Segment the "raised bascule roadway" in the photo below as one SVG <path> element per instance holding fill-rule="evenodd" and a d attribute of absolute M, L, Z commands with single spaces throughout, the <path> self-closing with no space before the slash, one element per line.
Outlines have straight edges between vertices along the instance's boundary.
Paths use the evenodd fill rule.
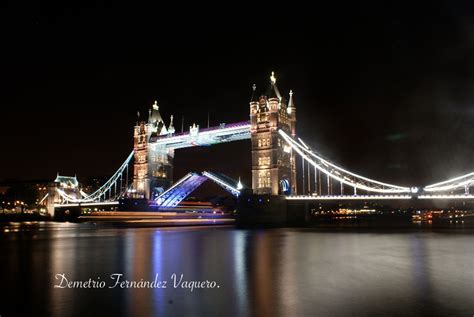
<path fill-rule="evenodd" d="M 254 195 L 266 195 L 283 197 L 289 201 L 352 201 L 409 200 L 413 199 L 428 200 L 473 200 L 474 196 L 470 194 L 470 188 L 474 183 L 474 172 L 437 183 L 421 187 L 396 185 L 369 178 L 350 171 L 326 159 L 296 135 L 296 108 L 291 90 L 288 100 L 280 94 L 273 72 L 268 89 L 258 98 L 255 85 L 250 103 L 250 121 L 246 121 L 220 125 L 203 129 L 194 124 L 185 132 L 175 133 L 172 115 L 168 127 L 163 121 L 156 102 L 150 110 L 148 121 L 138 122 L 134 129 L 134 149 L 111 178 L 93 193 L 88 194 L 81 190 L 79 185 L 64 178 L 58 178 L 42 201 L 47 204 L 49 213 L 54 214 L 54 208 L 81 206 L 117 206 L 120 199 L 147 199 L 156 210 L 175 207 L 205 181 L 210 180 L 222 187 L 235 197 L 239 196 L 243 188 L 242 184 L 223 175 L 209 171 L 198 173 L 191 172 L 178 181 L 173 182 L 173 165 L 174 151 L 187 147 L 204 146 L 249 139 L 251 140 L 252 170 L 252 183 L 246 190 L 251 189 Z M 298 174 L 296 170 L 296 160 L 300 161 Z M 133 168 L 133 175 L 128 172 Z"/>

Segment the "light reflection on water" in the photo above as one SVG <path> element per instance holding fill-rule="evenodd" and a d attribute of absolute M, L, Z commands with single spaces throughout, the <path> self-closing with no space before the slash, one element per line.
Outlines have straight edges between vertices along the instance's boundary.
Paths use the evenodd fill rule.
<path fill-rule="evenodd" d="M 8 290 L 0 299 L 0 314 L 7 316 L 23 313 L 39 315 L 66 316 L 96 315 L 100 314 L 154 316 L 171 315 L 288 316 L 329 315 L 333 316 L 360 315 L 472 315 L 474 311 L 474 241 L 472 231 L 464 230 L 385 232 L 327 231 L 312 229 L 291 229 L 241 230 L 230 227 L 202 228 L 118 228 L 81 224 L 32 224 L 16 226 L 18 232 L 2 232 L 0 243 L 0 275 L 3 287 Z M 127 280 L 154 280 L 155 274 L 168 281 L 168 289 L 64 289 L 52 288 L 57 282 L 55 274 L 64 273 L 73 280 L 101 279 L 112 285 L 109 275 L 122 272 Z M 184 274 L 185 279 L 217 281 L 221 288 L 190 291 L 172 287 L 170 277 L 171 273 Z"/>

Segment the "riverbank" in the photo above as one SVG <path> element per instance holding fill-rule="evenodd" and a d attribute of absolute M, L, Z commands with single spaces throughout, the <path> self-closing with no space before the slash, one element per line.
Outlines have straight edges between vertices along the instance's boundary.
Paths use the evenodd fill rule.
<path fill-rule="evenodd" d="M 38 213 L 8 213 L 4 214 L 0 214 L 0 222 L 19 222 L 38 221 L 48 221 L 53 220 L 47 215 L 42 215 Z"/>

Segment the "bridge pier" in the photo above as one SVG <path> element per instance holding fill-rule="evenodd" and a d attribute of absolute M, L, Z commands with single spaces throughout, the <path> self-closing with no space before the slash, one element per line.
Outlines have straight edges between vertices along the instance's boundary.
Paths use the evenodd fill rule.
<path fill-rule="evenodd" d="M 287 208 L 287 223 L 291 225 L 303 226 L 309 223 L 310 219 L 311 203 L 306 201 L 301 204 L 295 204 L 290 201 L 286 200 Z"/>
<path fill-rule="evenodd" d="M 54 218 L 55 208 L 55 202 L 59 200 L 59 195 L 57 191 L 57 184 L 55 183 L 51 183 L 48 187 L 48 196 L 46 199 L 46 206 L 47 214 L 52 218 Z"/>
<path fill-rule="evenodd" d="M 273 195 L 245 195 L 239 197 L 239 201 L 236 220 L 238 225 L 243 226 L 271 226 L 275 227 L 282 226 L 304 226 L 309 222 L 310 212 L 310 203 L 306 202 L 295 204 L 288 201 L 284 195 L 275 196 Z"/>
<path fill-rule="evenodd" d="M 65 221 L 72 222 L 77 222 L 79 217 L 81 216 L 81 206 L 73 206 L 69 207 L 65 207 L 57 208 L 55 210 L 53 219 L 56 221 L 63 222 L 67 222 Z"/>

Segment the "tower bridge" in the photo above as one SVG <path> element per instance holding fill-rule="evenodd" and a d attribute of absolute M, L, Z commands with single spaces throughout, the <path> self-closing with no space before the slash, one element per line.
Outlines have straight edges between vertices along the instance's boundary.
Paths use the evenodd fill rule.
<path fill-rule="evenodd" d="M 259 95 L 254 84 L 252 88 L 252 94 L 249 104 L 249 120 L 200 129 L 199 125 L 193 124 L 188 131 L 176 132 L 172 115 L 167 126 L 161 115 L 156 101 L 149 110 L 147 120 L 137 122 L 133 131 L 134 149 L 112 177 L 99 188 L 90 194 L 84 193 L 76 181 L 64 178 L 56 179 L 43 201 L 48 205 L 49 213 L 54 214 L 54 208 L 72 206 L 117 206 L 120 199 L 140 199 L 149 201 L 149 205 L 154 206 L 159 209 L 176 206 L 205 180 L 210 179 L 226 189 L 234 196 L 238 196 L 242 188 L 228 178 L 210 171 L 199 173 L 190 173 L 174 184 L 173 180 L 174 154 L 177 149 L 198 146 L 205 146 L 247 139 L 251 140 L 252 174 L 252 182 L 249 187 L 255 196 L 274 197 L 278 202 L 287 201 L 292 203 L 362 201 L 438 201 L 474 201 L 474 195 L 470 195 L 470 188 L 474 183 L 474 172 L 448 180 L 421 187 L 396 185 L 369 178 L 350 171 L 326 159 L 299 137 L 296 132 L 296 107 L 291 89 L 285 95 L 280 93 L 274 73 L 272 73 L 267 89 Z M 300 168 L 297 174 L 297 161 Z"/>

